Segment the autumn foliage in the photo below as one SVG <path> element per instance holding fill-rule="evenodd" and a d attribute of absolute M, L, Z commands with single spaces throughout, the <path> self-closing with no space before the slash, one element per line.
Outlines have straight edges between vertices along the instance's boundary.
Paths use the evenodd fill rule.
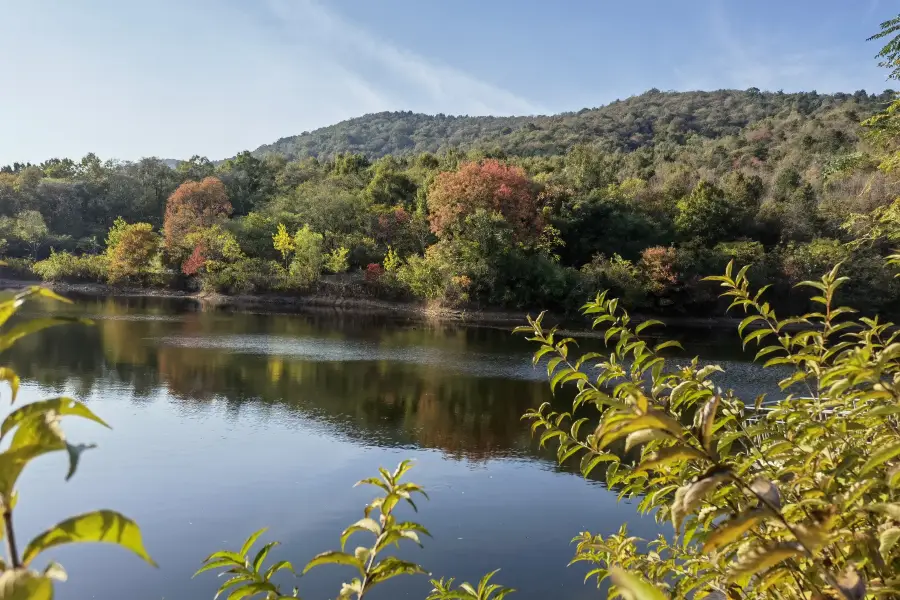
<path fill-rule="evenodd" d="M 228 199 L 226 188 L 217 177 L 207 177 L 200 181 L 189 181 L 180 185 L 168 199 L 165 214 L 164 229 L 166 250 L 171 253 L 185 250 L 184 245 L 186 236 L 196 229 L 209 227 L 228 217 L 232 211 L 232 206 Z"/>
<path fill-rule="evenodd" d="M 143 275 L 148 271 L 154 258 L 159 251 L 159 236 L 154 232 L 151 224 L 143 223 L 125 224 L 124 220 L 119 226 L 115 236 L 110 235 L 110 239 L 115 241 L 109 245 L 107 250 L 108 264 L 108 277 L 110 281 L 114 282 Z"/>
<path fill-rule="evenodd" d="M 201 244 L 198 244 L 186 261 L 182 264 L 182 270 L 184 274 L 189 276 L 197 274 L 202 267 L 204 267 L 206 262 L 205 251 Z"/>
<path fill-rule="evenodd" d="M 507 221 L 519 239 L 532 239 L 538 235 L 543 225 L 534 186 L 522 168 L 505 164 L 494 159 L 481 162 L 464 163 L 456 172 L 443 172 L 437 175 L 428 192 L 429 217 L 431 230 L 440 237 L 447 237 L 469 215 L 480 209 L 499 212 Z"/>

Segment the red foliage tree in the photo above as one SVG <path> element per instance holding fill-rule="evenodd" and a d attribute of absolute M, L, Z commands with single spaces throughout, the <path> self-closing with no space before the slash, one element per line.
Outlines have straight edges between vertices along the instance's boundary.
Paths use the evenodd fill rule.
<path fill-rule="evenodd" d="M 199 228 L 208 227 L 228 217 L 232 211 L 232 206 L 228 199 L 225 185 L 217 177 L 207 177 L 200 181 L 188 181 L 179 186 L 168 199 L 166 208 L 164 224 L 165 245 L 170 254 L 177 250 L 187 251 L 184 246 L 187 234 Z"/>
<path fill-rule="evenodd" d="M 457 171 L 439 173 L 428 191 L 429 220 L 432 231 L 441 238 L 452 233 L 453 229 L 460 224 L 465 217 L 480 208 L 500 212 L 512 228 L 518 239 L 525 240 L 534 238 L 540 233 L 543 223 L 537 200 L 535 187 L 523 169 L 493 160 L 486 160 L 480 163 L 472 162 L 463 164 Z"/>
<path fill-rule="evenodd" d="M 677 252 L 675 248 L 658 246 L 644 249 L 641 254 L 639 265 L 649 281 L 650 291 L 656 294 L 663 294 L 669 291 L 678 283 L 677 264 Z"/>
<path fill-rule="evenodd" d="M 184 274 L 190 276 L 196 274 L 206 263 L 205 251 L 201 245 L 197 245 L 187 260 L 185 260 L 182 266 L 182 270 Z"/>

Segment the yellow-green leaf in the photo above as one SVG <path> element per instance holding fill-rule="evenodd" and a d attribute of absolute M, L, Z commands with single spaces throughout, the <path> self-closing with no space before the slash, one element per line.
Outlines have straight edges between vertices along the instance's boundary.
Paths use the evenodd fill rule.
<path fill-rule="evenodd" d="M 758 545 L 739 556 L 737 561 L 728 570 L 728 581 L 746 581 L 755 574 L 768 569 L 788 559 L 803 555 L 803 549 L 798 543 L 786 542 L 767 546 Z"/>
<path fill-rule="evenodd" d="M 703 552 L 708 553 L 727 545 L 741 537 L 744 533 L 748 531 L 762 519 L 764 515 L 763 511 L 753 511 L 732 518 L 722 523 L 707 537 L 703 547 Z"/>
<path fill-rule="evenodd" d="M 863 466 L 860 472 L 860 476 L 865 475 L 874 469 L 888 461 L 900 455 L 900 442 L 891 446 L 882 449 L 872 455 Z"/>
<path fill-rule="evenodd" d="M 11 390 L 11 403 L 14 403 L 17 397 L 20 385 L 20 380 L 17 374 L 11 368 L 3 367 L 0 370 L 0 381 L 6 381 L 9 383 Z"/>
<path fill-rule="evenodd" d="M 656 411 L 636 417 L 621 424 L 617 423 L 614 429 L 603 432 L 598 446 L 602 448 L 607 446 L 616 440 L 626 436 L 631 432 L 648 429 L 667 431 L 676 437 L 680 437 L 682 433 L 683 429 L 679 423 L 667 415 Z"/>
<path fill-rule="evenodd" d="M 682 445 L 677 445 L 665 448 L 648 456 L 646 460 L 638 465 L 634 472 L 641 472 L 653 469 L 657 470 L 664 466 L 680 461 L 698 459 L 705 459 L 704 455 L 695 449 Z"/>
<path fill-rule="evenodd" d="M 616 566 L 612 566 L 609 571 L 611 577 L 613 582 L 620 591 L 626 591 L 631 596 L 632 600 L 666 600 L 665 594 L 652 585 L 640 578 Z"/>
<path fill-rule="evenodd" d="M 32 571 L 23 569 L 8 570 L 0 574 L 0 600 L 52 600 L 53 594 L 53 588 L 51 580 Z"/>
<path fill-rule="evenodd" d="M 900 528 L 896 527 L 892 527 L 882 532 L 879 536 L 879 540 L 880 544 L 879 549 L 880 554 L 887 560 L 887 559 L 893 548 L 900 539 Z"/>
<path fill-rule="evenodd" d="M 91 420 L 109 428 L 109 425 L 97 416 L 87 407 L 81 403 L 66 397 L 61 397 L 52 399 L 34 402 L 23 406 L 9 414 L 0 425 L 0 440 L 12 429 L 27 419 L 43 413 L 52 412 L 62 416 L 79 416 Z"/>
<path fill-rule="evenodd" d="M 361 570 L 363 566 L 357 558 L 344 552 L 336 551 L 326 551 L 314 557 L 304 568 L 303 572 L 304 574 L 314 567 L 326 564 L 342 564 L 356 567 Z"/>
<path fill-rule="evenodd" d="M 263 533 L 267 531 L 268 527 L 264 527 L 251 534 L 245 541 L 240 550 L 238 554 L 242 557 L 240 560 L 245 560 L 248 556 L 249 552 L 252 547 Z"/>
<path fill-rule="evenodd" d="M 110 510 L 100 510 L 79 515 L 63 521 L 35 537 L 27 546 L 22 556 L 22 561 L 26 566 L 41 552 L 53 547 L 65 544 L 86 542 L 113 543 L 132 551 L 151 565 L 157 566 L 146 552 L 139 527 L 135 522 L 121 514 Z"/>

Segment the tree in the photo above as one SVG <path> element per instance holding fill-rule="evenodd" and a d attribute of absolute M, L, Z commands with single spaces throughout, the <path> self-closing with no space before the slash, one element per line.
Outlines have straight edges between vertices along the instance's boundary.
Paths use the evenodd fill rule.
<path fill-rule="evenodd" d="M 346 247 L 340 247 L 327 254 L 324 261 L 324 267 L 332 273 L 337 274 L 346 272 L 349 267 L 348 257 L 349 251 Z"/>
<path fill-rule="evenodd" d="M 507 165 L 496 160 L 487 160 L 480 163 L 471 162 L 464 164 L 456 172 L 443 172 L 438 175 L 429 189 L 427 198 L 431 228 L 438 237 L 453 236 L 467 217 L 480 209 L 499 212 L 509 224 L 517 238 L 521 240 L 532 240 L 538 236 L 543 226 L 543 218 L 538 208 L 535 187 L 522 168 Z"/>
<path fill-rule="evenodd" d="M 189 160 L 179 162 L 176 168 L 176 172 L 181 175 L 184 180 L 196 181 L 200 181 L 213 176 L 215 173 L 215 167 L 208 158 L 197 155 L 193 155 Z"/>
<path fill-rule="evenodd" d="M 49 234 L 49 230 L 40 212 L 33 210 L 26 210 L 16 215 L 15 219 L 13 223 L 12 235 L 25 243 L 29 247 L 32 258 L 36 258 L 39 249 Z"/>
<path fill-rule="evenodd" d="M 703 179 L 696 186 L 690 194 L 677 203 L 678 212 L 675 219 L 675 226 L 682 239 L 699 238 L 709 245 L 725 239 L 733 239 L 741 230 L 743 225 L 749 222 L 750 213 L 745 207 L 729 201 L 721 189 Z"/>
<path fill-rule="evenodd" d="M 220 180 L 214 177 L 208 177 L 200 181 L 188 181 L 179 186 L 168 199 L 164 223 L 165 243 L 166 250 L 175 256 L 191 246 L 185 246 L 186 237 L 195 230 L 209 227 L 223 221 L 231 214 L 232 208 L 227 196 L 225 187 Z"/>
<path fill-rule="evenodd" d="M 160 248 L 160 239 L 150 223 L 127 223 L 120 217 L 115 222 L 108 235 L 106 253 L 108 261 L 107 271 L 109 280 L 113 283 L 130 278 L 138 278 L 150 272 L 154 259 L 158 256 Z"/>
<path fill-rule="evenodd" d="M 272 236 L 273 244 L 274 249 L 280 253 L 283 261 L 287 264 L 289 255 L 294 251 L 295 247 L 293 238 L 288 232 L 286 226 L 282 223 L 278 223 L 277 233 Z"/>
<path fill-rule="evenodd" d="M 323 236 L 311 230 L 308 225 L 304 225 L 294 236 L 294 256 L 289 269 L 290 274 L 300 285 L 307 286 L 313 284 L 319 280 L 324 263 L 323 250 Z"/>

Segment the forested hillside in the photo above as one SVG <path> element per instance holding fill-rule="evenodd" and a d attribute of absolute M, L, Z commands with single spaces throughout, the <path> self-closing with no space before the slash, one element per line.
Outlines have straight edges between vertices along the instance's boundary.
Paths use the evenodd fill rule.
<path fill-rule="evenodd" d="M 900 286 L 883 266 L 892 219 L 900 223 L 896 175 L 888 159 L 897 146 L 894 94 L 765 93 L 754 90 L 662 94 L 656 90 L 605 107 L 549 117 L 456 117 L 387 113 L 361 117 L 218 162 L 197 156 L 174 167 L 155 157 L 134 162 L 104 161 L 92 154 L 79 159 L 55 158 L 38 165 L 14 164 L 0 169 L 0 235 L 11 275 L 213 290 L 226 293 L 339 294 L 477 307 L 576 307 L 600 288 L 609 289 L 631 307 L 654 312 L 706 314 L 715 308 L 716 290 L 701 278 L 721 271 L 730 259 L 751 266 L 751 279 L 772 282 L 774 302 L 801 311 L 807 304 L 791 287 L 840 261 L 855 280 L 843 293 L 865 310 L 898 311 Z"/>
<path fill-rule="evenodd" d="M 656 90 L 602 107 L 550 116 L 478 117 L 417 114 L 410 112 L 386 112 L 368 115 L 299 135 L 283 138 L 272 144 L 262 146 L 253 152 L 258 158 L 274 151 L 289 158 L 317 157 L 330 158 L 340 153 L 362 153 L 372 158 L 390 154 L 396 156 L 453 149 L 464 151 L 479 150 L 492 155 L 527 156 L 546 156 L 562 154 L 578 143 L 596 143 L 607 150 L 631 151 L 650 146 L 660 147 L 664 153 L 675 147 L 704 140 L 738 138 L 744 129 L 765 123 L 768 128 L 784 131 L 788 123 L 800 119 L 826 123 L 840 131 L 854 128 L 860 119 L 883 107 L 892 97 L 890 90 L 874 96 L 858 90 L 855 94 L 773 93 L 751 89 L 746 91 L 724 90 L 709 92 L 661 92 Z"/>

